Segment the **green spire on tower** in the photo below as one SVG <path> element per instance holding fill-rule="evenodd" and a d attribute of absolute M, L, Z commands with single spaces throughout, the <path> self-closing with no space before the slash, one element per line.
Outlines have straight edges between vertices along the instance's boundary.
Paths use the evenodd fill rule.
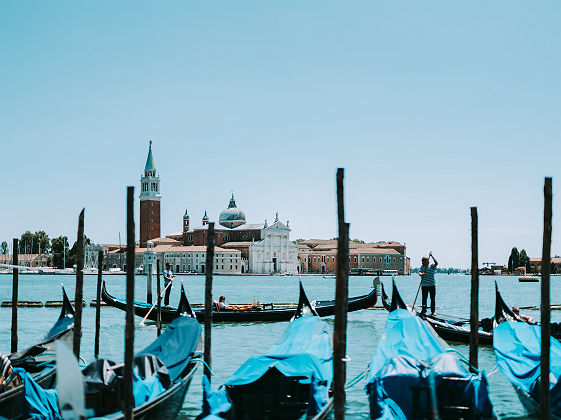
<path fill-rule="evenodd" d="M 149 151 L 146 163 L 145 170 L 146 171 L 154 171 L 155 169 L 155 167 L 153 159 L 151 147 L 152 143 L 152 142 L 150 139 L 149 146 Z"/>

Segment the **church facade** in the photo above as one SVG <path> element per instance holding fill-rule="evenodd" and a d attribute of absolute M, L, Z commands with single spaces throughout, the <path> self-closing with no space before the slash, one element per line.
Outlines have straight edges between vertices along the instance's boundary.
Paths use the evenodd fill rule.
<path fill-rule="evenodd" d="M 277 214 L 274 223 L 269 226 L 267 222 L 254 224 L 247 223 L 245 213 L 238 208 L 233 193 L 227 207 L 219 215 L 218 222 L 215 226 L 215 272 L 219 274 L 242 274 L 246 273 L 261 274 L 287 273 L 294 274 L 298 273 L 298 246 L 291 242 L 289 223 L 280 222 Z M 160 179 L 156 171 L 150 142 L 149 152 L 141 182 L 140 205 L 140 241 L 136 252 L 145 254 L 142 263 L 144 273 L 147 266 L 153 266 L 156 258 L 170 263 L 176 272 L 205 273 L 205 268 L 203 258 L 206 253 L 209 217 L 205 210 L 200 226 L 192 227 L 187 209 L 182 220 L 182 230 L 162 237 L 160 230 Z"/>
<path fill-rule="evenodd" d="M 215 245 L 224 249 L 241 251 L 241 256 L 244 262 L 241 266 L 242 273 L 259 274 L 289 273 L 295 275 L 298 271 L 298 246 L 290 241 L 290 229 L 288 223 L 284 224 L 278 218 L 278 212 L 273 224 L 269 226 L 267 223 L 250 224 L 246 223 L 245 213 L 237 207 L 234 195 L 232 194 L 227 208 L 222 211 L 219 216 L 219 222 L 215 227 Z M 202 218 L 201 226 L 191 227 L 189 216 L 187 210 L 183 217 L 183 231 L 174 232 L 165 237 L 182 242 L 183 246 L 204 246 L 207 242 L 209 217 L 206 211 Z"/>

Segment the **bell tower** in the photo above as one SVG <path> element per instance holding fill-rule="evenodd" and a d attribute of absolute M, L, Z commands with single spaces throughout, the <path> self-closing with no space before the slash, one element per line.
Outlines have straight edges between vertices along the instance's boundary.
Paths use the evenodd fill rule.
<path fill-rule="evenodd" d="M 186 208 L 183 218 L 183 226 L 182 241 L 184 246 L 188 245 L 187 244 L 187 237 L 190 226 L 190 219 Z"/>
<path fill-rule="evenodd" d="M 151 146 L 153 141 L 150 141 L 148 155 L 144 171 L 144 175 L 140 178 L 141 183 L 140 204 L 140 246 L 144 248 L 149 240 L 160 237 L 160 202 L 161 198 L 160 191 L 160 179 L 157 175 L 153 159 Z"/>

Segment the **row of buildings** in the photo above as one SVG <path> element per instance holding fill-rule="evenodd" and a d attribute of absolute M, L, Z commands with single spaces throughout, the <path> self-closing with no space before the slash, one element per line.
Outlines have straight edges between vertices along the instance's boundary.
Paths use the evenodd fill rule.
<path fill-rule="evenodd" d="M 227 207 L 220 213 L 214 229 L 215 251 L 213 270 L 218 274 L 325 273 L 335 273 L 336 241 L 312 240 L 295 243 L 290 239 L 289 221 L 282 222 L 277 212 L 273 223 L 247 223 L 245 213 L 237 207 L 233 193 Z M 161 235 L 160 211 L 161 199 L 160 180 L 155 166 L 150 142 L 145 168 L 140 180 L 140 240 L 136 250 L 135 268 L 146 273 L 157 259 L 165 263 L 170 263 L 176 273 L 206 273 L 206 248 L 209 220 L 206 210 L 199 225 L 193 225 L 186 209 L 182 219 L 182 229 L 164 236 Z M 406 255 L 405 246 L 395 242 L 368 244 L 350 242 L 350 270 L 374 271 L 379 270 L 391 270 L 398 274 L 409 274 L 409 259 Z M 116 245 L 102 245 L 105 255 L 104 269 L 118 268 L 124 270 L 126 262 L 126 249 Z M 88 261 L 97 262 L 93 256 Z"/>

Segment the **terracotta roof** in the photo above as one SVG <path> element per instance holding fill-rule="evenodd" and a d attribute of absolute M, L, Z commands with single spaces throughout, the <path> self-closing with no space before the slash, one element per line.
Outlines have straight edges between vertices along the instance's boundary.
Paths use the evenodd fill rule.
<path fill-rule="evenodd" d="M 250 246 L 254 243 L 250 241 L 240 241 L 236 242 L 232 241 L 233 242 L 228 242 L 221 245 L 221 247 L 226 248 L 245 248 Z"/>
<path fill-rule="evenodd" d="M 147 242 L 151 242 L 155 245 L 160 245 L 169 244 L 171 245 L 178 244 L 181 242 L 174 239 L 165 237 L 161 237 L 157 238 L 151 239 Z"/>
<path fill-rule="evenodd" d="M 536 257 L 537 258 L 530 258 L 530 263 L 533 264 L 540 264 L 542 260 L 541 256 L 540 258 Z M 551 260 L 552 263 L 557 264 L 561 264 L 561 257 L 552 257 Z"/>

